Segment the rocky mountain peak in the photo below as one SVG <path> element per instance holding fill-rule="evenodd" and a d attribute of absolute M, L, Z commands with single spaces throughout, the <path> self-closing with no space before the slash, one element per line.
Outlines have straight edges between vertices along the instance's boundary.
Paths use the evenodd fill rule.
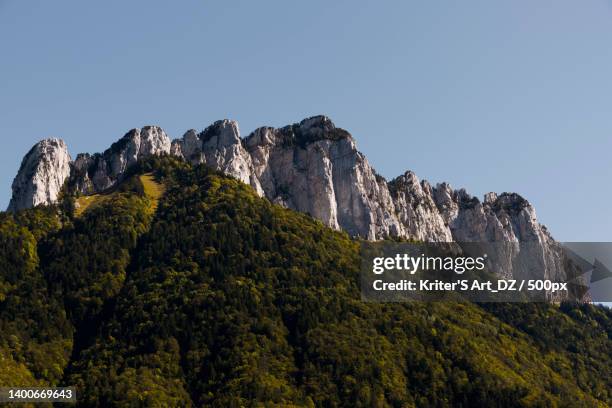
<path fill-rule="evenodd" d="M 515 193 L 487 193 L 482 201 L 462 189 L 454 190 L 447 182 L 433 186 L 410 171 L 388 182 L 377 174 L 364 155 L 358 151 L 354 139 L 346 130 L 339 128 L 326 116 L 315 116 L 281 128 L 261 127 L 242 140 L 238 124 L 231 120 L 219 120 L 201 131 L 189 130 L 182 137 L 171 142 L 165 132 L 157 126 L 148 126 L 130 131 L 103 153 L 78 155 L 72 163 L 65 144 L 60 139 L 47 139 L 34 146 L 24 158 L 13 185 L 13 196 L 8 210 L 16 210 L 54 202 L 67 179 L 70 190 L 87 194 L 106 190 L 119 183 L 129 167 L 142 158 L 153 155 L 170 154 L 180 157 L 193 164 L 204 164 L 232 176 L 253 187 L 259 195 L 267 197 L 271 202 L 309 214 L 331 228 L 344 230 L 352 236 L 375 240 L 391 237 L 406 238 L 432 242 L 511 242 L 511 246 L 500 253 L 502 274 L 510 274 L 519 249 L 514 244 L 530 242 L 530 253 L 535 265 L 546 277 L 562 260 L 558 246 L 544 227 L 538 223 L 534 209 L 527 200 Z"/>
<path fill-rule="evenodd" d="M 495 192 L 488 192 L 490 193 L 486 193 L 484 197 L 484 203 L 485 205 L 489 205 L 493 203 L 497 200 L 498 196 Z"/>
<path fill-rule="evenodd" d="M 181 156 L 193 163 L 206 163 L 209 154 L 222 149 L 232 149 L 237 145 L 241 144 L 240 132 L 237 122 L 232 120 L 225 119 L 217 121 L 199 133 L 193 129 L 189 130 L 184 134 L 182 139 L 177 139 L 173 141 L 171 151 L 176 155 Z"/>
<path fill-rule="evenodd" d="M 21 165 L 12 185 L 12 198 L 9 204 L 8 211 L 14 211 L 24 208 L 29 208 L 41 204 L 51 203 L 56 201 L 63 185 L 69 174 L 71 158 L 64 140 L 54 138 L 50 138 L 41 141 L 34 145 L 23 159 Z"/>
<path fill-rule="evenodd" d="M 470 195 L 463 187 L 455 192 L 455 199 L 458 204 L 460 209 L 471 209 L 481 205 L 480 201 L 477 197 Z"/>
<path fill-rule="evenodd" d="M 227 119 L 223 119 L 215 122 L 199 134 L 198 137 L 203 143 L 207 143 L 214 139 L 213 144 L 217 146 L 229 146 L 241 142 L 239 127 L 236 121 Z"/>
<path fill-rule="evenodd" d="M 350 133 L 343 129 L 337 128 L 333 122 L 327 116 L 319 115 L 302 120 L 299 124 L 291 126 L 292 135 L 295 141 L 298 145 L 302 146 L 321 140 L 338 141 L 344 139 L 352 139 Z"/>
<path fill-rule="evenodd" d="M 132 164 L 134 158 L 138 158 L 153 155 L 158 155 L 164 153 L 169 153 L 171 142 L 164 130 L 157 126 L 146 126 L 140 129 L 136 128 L 131 130 L 127 133 L 118 141 L 113 144 L 105 153 L 110 156 L 118 154 L 128 159 L 128 164 Z"/>
<path fill-rule="evenodd" d="M 409 237 L 425 241 L 432 241 L 449 242 L 453 240 L 451 232 L 442 215 L 436 205 L 434 198 L 432 189 L 429 183 L 425 181 L 420 181 L 414 172 L 407 170 L 404 174 L 389 182 L 388 184 L 391 196 L 395 205 L 395 210 L 404 229 L 404 234 Z"/>
<path fill-rule="evenodd" d="M 389 182 L 389 186 L 392 191 L 404 190 L 412 192 L 419 192 L 422 188 L 421 183 L 419 179 L 415 173 L 409 170 L 402 175 L 394 179 Z"/>
<path fill-rule="evenodd" d="M 244 139 L 244 145 L 250 150 L 260 147 L 279 145 L 286 147 L 296 146 L 305 149 L 308 145 L 321 141 L 339 141 L 345 139 L 354 145 L 352 137 L 346 130 L 336 127 L 332 120 L 322 114 L 305 119 L 298 123 L 277 129 L 269 126 L 258 128 Z"/>
<path fill-rule="evenodd" d="M 240 134 L 238 123 L 232 120 L 224 119 L 215 122 L 199 133 L 194 130 L 190 130 L 184 134 L 183 138 L 172 141 L 171 153 L 184 159 L 193 164 L 205 164 L 234 177 L 255 188 L 258 194 L 263 195 L 259 182 L 255 176 L 251 157 L 244 147 Z"/>
<path fill-rule="evenodd" d="M 171 149 L 171 142 L 164 130 L 157 126 L 145 126 L 145 127 L 132 129 L 103 153 L 97 153 L 93 155 L 85 154 L 79 154 L 76 159 L 71 165 L 70 181 L 71 187 L 75 190 L 85 194 L 102 191 L 110 188 L 120 181 L 128 168 L 143 158 L 155 155 L 169 154 Z"/>
<path fill-rule="evenodd" d="M 370 239 L 380 239 L 388 236 L 405 237 L 428 241 L 457 241 L 541 239 L 544 230 L 537 222 L 533 208 L 518 194 L 487 194 L 482 202 L 462 189 L 454 190 L 446 182 L 433 187 L 426 181 L 422 181 L 411 170 L 389 182 L 380 177 L 358 150 L 350 133 L 336 126 L 328 116 L 318 115 L 281 128 L 261 127 L 242 140 L 237 122 L 227 119 L 216 121 L 202 131 L 189 130 L 182 137 L 171 142 L 165 132 L 157 126 L 148 126 L 130 131 L 102 154 L 79 154 L 75 161 L 64 160 L 71 169 L 53 172 L 46 178 L 31 181 L 44 190 L 47 184 L 53 184 L 48 195 L 27 191 L 28 169 L 60 166 L 52 153 L 42 159 L 34 159 L 41 154 L 28 153 L 16 180 L 11 209 L 26 208 L 33 205 L 54 202 L 61 186 L 69 175 L 69 185 L 84 193 L 102 191 L 115 185 L 130 166 L 143 157 L 162 154 L 173 154 L 195 164 L 202 163 L 239 179 L 273 202 L 310 214 L 332 228 L 343 229 L 352 235 Z M 39 149 L 47 145 L 58 146 L 58 142 L 41 142 Z"/>
<path fill-rule="evenodd" d="M 335 125 L 329 117 L 322 115 L 318 115 L 302 120 L 297 126 L 299 133 L 306 135 L 318 136 L 325 137 L 325 135 L 328 135 L 337 129 Z"/>
<path fill-rule="evenodd" d="M 525 199 L 520 195 L 516 193 L 502 193 L 493 200 L 489 201 L 488 203 L 492 208 L 493 210 L 498 211 L 502 210 L 507 212 L 518 213 L 525 209 L 529 209 L 532 208 L 531 204 Z"/>

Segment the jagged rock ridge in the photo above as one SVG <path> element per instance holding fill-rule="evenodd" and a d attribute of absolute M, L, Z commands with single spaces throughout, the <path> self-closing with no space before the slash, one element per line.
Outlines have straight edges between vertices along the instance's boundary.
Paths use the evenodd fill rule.
<path fill-rule="evenodd" d="M 69 182 L 75 187 L 76 191 L 86 194 L 103 191 L 113 186 L 117 183 L 128 168 L 140 159 L 148 156 L 166 154 L 170 152 L 171 144 L 169 138 L 163 130 L 156 126 L 147 126 L 140 129 L 133 129 L 104 152 L 92 155 L 86 154 L 79 154 L 73 164 Z"/>
<path fill-rule="evenodd" d="M 283 128 L 261 127 L 242 140 L 237 122 L 229 120 L 219 120 L 201 132 L 190 130 L 180 139 L 172 141 L 160 127 L 152 126 L 132 130 L 102 154 L 81 154 L 72 162 L 62 141 L 55 139 L 40 142 L 26 156 L 13 185 L 13 196 L 9 210 L 17 210 L 55 201 L 63 183 L 67 180 L 76 190 L 86 194 L 106 190 L 120 181 L 127 168 L 141 158 L 151 155 L 173 154 L 193 163 L 204 163 L 249 184 L 261 195 L 276 203 L 310 214 L 332 228 L 346 230 L 349 234 L 372 240 L 387 237 L 403 237 L 429 241 L 536 241 L 544 243 L 552 240 L 545 228 L 538 223 L 533 207 L 517 194 L 488 194 L 483 202 L 461 190 L 454 191 L 446 182 L 433 187 L 427 181 L 421 181 L 411 171 L 389 182 L 375 172 L 363 154 L 359 152 L 350 133 L 337 127 L 326 116 L 316 116 Z"/>
<path fill-rule="evenodd" d="M 225 120 L 219 120 L 200 133 L 192 129 L 186 132 L 182 139 L 177 139 L 172 142 L 171 149 L 172 154 L 183 158 L 193 164 L 205 164 L 234 177 L 254 187 L 260 196 L 264 194 L 253 170 L 251 158 L 242 145 L 238 125 L 235 121 Z"/>

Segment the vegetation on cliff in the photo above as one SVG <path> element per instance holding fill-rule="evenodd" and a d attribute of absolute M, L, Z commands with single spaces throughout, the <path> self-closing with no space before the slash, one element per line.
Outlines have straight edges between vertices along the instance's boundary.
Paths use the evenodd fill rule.
<path fill-rule="evenodd" d="M 390 304 L 364 303 L 359 296 L 359 244 L 344 233 L 333 231 L 306 215 L 276 206 L 256 195 L 249 186 L 200 166 L 193 168 L 177 159 L 155 157 L 136 166 L 118 189 L 75 216 L 72 198 L 66 196 L 62 205 L 0 215 L 0 386 L 40 384 L 77 386 L 81 406 L 301 406 L 396 407 L 547 406 L 588 407 L 612 405 L 612 312 L 588 305 L 432 303 Z"/>

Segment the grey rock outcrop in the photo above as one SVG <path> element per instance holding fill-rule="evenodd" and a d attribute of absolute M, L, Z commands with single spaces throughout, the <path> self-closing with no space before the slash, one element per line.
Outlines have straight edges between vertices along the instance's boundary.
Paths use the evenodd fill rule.
<path fill-rule="evenodd" d="M 405 174 L 389 182 L 389 187 L 397 213 L 405 231 L 404 236 L 428 242 L 448 242 L 453 241 L 452 232 L 447 221 L 436 206 L 431 185 L 426 181 L 419 181 L 418 177 L 411 171 L 407 171 Z"/>
<path fill-rule="evenodd" d="M 34 145 L 23 159 L 21 165 L 12 185 L 12 198 L 8 207 L 8 211 L 14 211 L 56 201 L 65 181 L 69 175 L 71 159 L 66 145 L 62 139 L 50 138 L 41 141 Z"/>
<path fill-rule="evenodd" d="M 445 223 L 449 226 L 454 241 L 466 243 L 481 243 L 481 249 L 493 259 L 497 275 L 515 278 L 537 278 L 559 280 L 566 280 L 563 250 L 550 234 L 546 228 L 537 221 L 535 209 L 527 200 L 515 193 L 505 193 L 498 195 L 494 193 L 486 194 L 483 202 L 472 196 L 462 189 L 454 192 L 448 184 L 444 183 L 433 188 L 433 198 Z"/>
<path fill-rule="evenodd" d="M 70 176 L 70 183 L 77 191 L 86 194 L 103 191 L 112 187 L 119 181 L 126 170 L 140 159 L 154 155 L 169 154 L 171 150 L 171 141 L 164 131 L 158 126 L 147 126 L 140 129 L 132 129 L 122 138 L 101 154 L 79 154 L 73 164 Z"/>
<path fill-rule="evenodd" d="M 243 146 L 237 122 L 229 120 L 219 120 L 198 134 L 195 130 L 188 130 L 182 138 L 172 142 L 172 154 L 183 158 L 193 164 L 199 164 L 203 163 L 224 173 L 232 176 L 253 187 L 260 195 L 264 195 L 259 182 L 255 175 L 250 155 L 246 151 Z"/>
<path fill-rule="evenodd" d="M 352 136 L 344 130 L 337 128 L 327 117 L 320 116 L 307 119 L 297 124 L 279 129 L 269 127 L 259 128 L 243 141 L 252 159 L 255 174 L 267 198 L 276 203 L 310 214 L 332 228 L 343 229 L 352 235 L 370 239 L 402 235 L 404 231 L 394 211 L 394 206 L 385 180 L 376 174 L 364 156 L 357 150 Z"/>
<path fill-rule="evenodd" d="M 10 209 L 15 210 L 54 202 L 67 177 L 72 188 L 84 194 L 103 191 L 116 185 L 128 168 L 142 158 L 153 155 L 170 154 L 183 158 L 193 164 L 203 163 L 251 185 L 259 194 L 278 204 L 310 214 L 332 228 L 346 230 L 349 234 L 372 240 L 388 237 L 399 237 L 430 241 L 520 242 L 533 241 L 545 243 L 552 239 L 544 227 L 538 224 L 533 206 L 516 194 L 488 194 L 483 202 L 461 190 L 454 191 L 446 182 L 433 187 L 426 181 L 421 181 L 410 171 L 389 182 L 377 174 L 363 154 L 357 150 L 353 137 L 345 130 L 338 128 L 326 116 L 316 116 L 283 128 L 261 127 L 241 140 L 238 124 L 230 120 L 219 120 L 200 133 L 190 129 L 182 138 L 172 141 L 160 127 L 150 126 L 132 130 L 101 154 L 80 154 L 72 163 L 62 140 L 52 139 L 41 142 L 26 156 L 15 182 Z"/>

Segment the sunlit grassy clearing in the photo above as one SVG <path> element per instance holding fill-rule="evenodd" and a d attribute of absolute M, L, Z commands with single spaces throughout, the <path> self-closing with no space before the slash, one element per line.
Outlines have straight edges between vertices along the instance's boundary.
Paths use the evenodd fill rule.
<path fill-rule="evenodd" d="M 139 176 L 140 180 L 143 185 L 145 194 L 151 201 L 151 210 L 154 211 L 157 209 L 158 202 L 165 190 L 163 184 L 157 182 L 151 173 L 149 173 Z"/>
<path fill-rule="evenodd" d="M 150 199 L 151 203 L 150 209 L 154 212 L 157 208 L 158 202 L 165 190 L 163 184 L 157 182 L 151 173 L 147 173 L 138 177 L 143 186 L 146 197 Z M 76 201 L 76 206 L 75 215 L 79 217 L 88 209 L 100 204 L 111 198 L 117 192 L 110 192 L 112 193 L 100 194 L 93 194 L 79 197 Z"/>

